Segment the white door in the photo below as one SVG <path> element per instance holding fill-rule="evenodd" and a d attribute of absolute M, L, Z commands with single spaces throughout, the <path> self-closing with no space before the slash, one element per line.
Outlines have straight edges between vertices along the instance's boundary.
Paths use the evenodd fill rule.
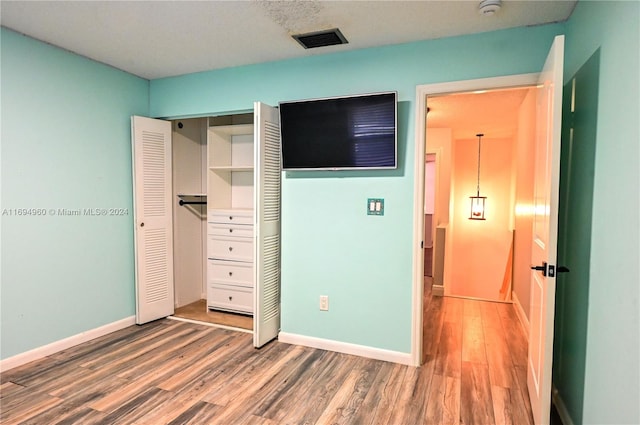
<path fill-rule="evenodd" d="M 280 195 L 281 178 L 279 113 L 276 108 L 257 102 L 254 105 L 254 132 L 255 156 L 254 160 L 255 220 L 254 224 L 255 240 L 256 281 L 254 303 L 254 347 L 260 347 L 277 337 L 280 327 Z"/>
<path fill-rule="evenodd" d="M 537 92 L 534 193 L 534 213 L 531 261 L 539 270 L 531 270 L 530 332 L 527 382 L 535 424 L 549 423 L 551 391 L 556 272 L 557 227 L 559 184 L 562 90 L 564 36 L 557 36 L 553 43 L 539 78 Z"/>
<path fill-rule="evenodd" d="M 171 190 L 171 122 L 136 116 L 132 116 L 132 127 L 134 214 L 135 285 L 136 291 L 136 323 L 141 324 L 174 314 L 172 217 Z"/>

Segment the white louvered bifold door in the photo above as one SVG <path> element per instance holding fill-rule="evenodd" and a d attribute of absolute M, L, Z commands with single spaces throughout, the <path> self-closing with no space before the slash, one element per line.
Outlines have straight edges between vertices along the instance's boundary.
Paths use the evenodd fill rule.
<path fill-rule="evenodd" d="M 254 305 L 254 347 L 260 347 L 278 336 L 280 325 L 280 197 L 281 178 L 279 114 L 276 108 L 257 102 L 254 105 L 255 168 L 254 173 L 255 207 L 255 259 L 256 281 Z"/>
<path fill-rule="evenodd" d="M 136 116 L 132 116 L 132 125 L 134 212 L 136 312 L 136 323 L 141 324 L 172 315 L 174 310 L 172 216 L 171 191 L 171 122 Z"/>

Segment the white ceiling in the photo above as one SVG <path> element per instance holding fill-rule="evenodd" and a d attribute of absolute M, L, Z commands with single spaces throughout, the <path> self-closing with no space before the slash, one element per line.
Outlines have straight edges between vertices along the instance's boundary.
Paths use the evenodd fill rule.
<path fill-rule="evenodd" d="M 3 26 L 144 78 L 151 79 L 248 64 L 466 34 L 567 20 L 577 0 L 504 0 L 502 9 L 495 16 L 482 16 L 478 11 L 479 1 L 458 0 L 438 1 L 322 1 L 316 0 L 262 1 L 15 1 L 2 0 L 0 4 L 0 21 Z M 291 38 L 292 34 L 329 29 L 339 27 L 350 44 L 306 50 Z"/>
<path fill-rule="evenodd" d="M 429 109 L 427 116 L 427 128 L 450 128 L 452 132 L 452 140 L 475 139 L 477 133 L 483 133 L 486 138 L 510 138 L 516 135 L 519 109 L 530 88 L 515 88 L 511 89 L 501 89 L 478 93 L 472 92 L 430 97 L 426 98 Z"/>

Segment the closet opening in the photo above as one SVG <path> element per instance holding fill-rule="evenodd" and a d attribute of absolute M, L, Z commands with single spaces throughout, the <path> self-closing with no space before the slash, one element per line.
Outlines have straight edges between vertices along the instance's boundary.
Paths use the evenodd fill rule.
<path fill-rule="evenodd" d="M 172 318 L 193 321 L 249 331 L 253 331 L 253 293 L 248 287 L 252 285 L 251 278 L 247 273 L 252 266 L 234 257 L 212 260 L 211 249 L 207 247 L 207 239 L 213 226 L 208 225 L 208 206 L 251 209 L 253 205 L 253 170 L 250 166 L 253 162 L 253 113 L 214 117 L 208 117 L 171 120 L 172 132 L 172 176 L 174 291 L 175 311 Z M 208 269 L 214 261 L 226 268 L 218 274 L 224 273 L 213 291 L 208 286 Z M 252 233 L 240 225 L 233 227 L 223 225 L 215 228 L 219 232 L 225 231 L 242 241 L 243 235 L 252 238 Z M 230 128 L 236 128 L 236 133 L 247 133 L 228 135 L 227 139 L 217 131 L 228 132 Z M 231 165 L 245 167 L 240 171 L 233 172 L 228 169 Z M 216 166 L 228 168 L 219 172 L 211 170 Z M 208 193 L 208 179 L 215 186 Z M 233 159 L 229 164 L 215 162 Z M 235 286 L 225 286 L 225 277 L 227 282 Z M 223 299 L 226 303 L 215 302 Z"/>
<path fill-rule="evenodd" d="M 134 234 L 136 269 L 136 323 L 141 324 L 166 317 L 182 320 L 208 320 L 219 326 L 253 332 L 253 347 L 260 348 L 277 337 L 280 329 L 280 210 L 281 168 L 279 115 L 277 108 L 255 101 L 253 112 L 194 118 L 155 119 L 138 116 L 132 117 L 135 230 Z M 180 316 L 197 311 L 198 319 L 174 316 L 177 308 Z"/>

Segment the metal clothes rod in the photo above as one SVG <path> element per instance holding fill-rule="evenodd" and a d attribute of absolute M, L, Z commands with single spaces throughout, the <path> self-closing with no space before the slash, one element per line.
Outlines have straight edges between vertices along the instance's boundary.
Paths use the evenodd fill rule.
<path fill-rule="evenodd" d="M 201 205 L 205 205 L 208 203 L 205 201 L 188 201 L 180 200 L 179 203 L 180 206 L 187 205 L 196 204 Z"/>

